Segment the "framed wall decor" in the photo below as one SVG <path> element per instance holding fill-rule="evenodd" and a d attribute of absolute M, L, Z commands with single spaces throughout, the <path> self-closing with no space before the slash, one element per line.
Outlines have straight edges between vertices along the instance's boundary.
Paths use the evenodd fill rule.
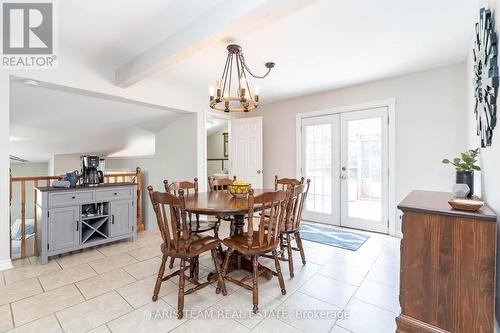
<path fill-rule="evenodd" d="M 228 157 L 228 133 L 226 132 L 227 133 L 223 133 L 223 144 L 224 150 L 223 148 L 224 158 L 226 158 Z"/>
<path fill-rule="evenodd" d="M 497 56 L 498 56 L 497 36 L 494 23 L 493 14 L 489 9 L 481 8 L 479 20 L 475 25 L 475 36 L 473 52 L 474 70 L 474 86 L 475 102 L 474 109 L 477 125 L 477 134 L 481 139 L 481 147 L 486 147 L 492 144 L 493 131 L 496 125 L 497 119 L 497 109 L 496 102 L 498 90 L 499 80 Z"/>

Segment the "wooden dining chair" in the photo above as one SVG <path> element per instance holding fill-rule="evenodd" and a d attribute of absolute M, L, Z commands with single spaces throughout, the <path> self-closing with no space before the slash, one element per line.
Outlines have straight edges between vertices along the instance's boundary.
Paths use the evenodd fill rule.
<path fill-rule="evenodd" d="M 300 225 L 302 213 L 305 201 L 306 200 L 310 185 L 310 179 L 307 179 L 306 184 L 291 185 L 291 195 L 287 207 L 283 227 L 280 236 L 280 246 L 282 250 L 280 260 L 288 261 L 290 277 L 294 278 L 294 273 L 293 250 L 300 252 L 301 258 L 304 265 L 306 264 L 305 254 L 300 234 Z M 292 239 L 291 235 L 293 235 L 296 243 L 296 247 L 292 247 Z M 287 251 L 287 257 L 283 256 L 285 247 Z"/>
<path fill-rule="evenodd" d="M 303 184 L 304 182 L 304 177 L 300 177 L 302 178 L 300 180 L 292 178 L 279 178 L 278 175 L 275 175 L 275 190 L 286 190 L 286 188 L 290 185 L 296 185 Z"/>
<path fill-rule="evenodd" d="M 210 192 L 216 192 L 223 191 L 227 190 L 228 185 L 232 185 L 235 180 L 236 182 L 236 176 L 233 176 L 233 179 L 227 178 L 216 179 L 215 177 L 208 177 L 209 186 Z"/>
<path fill-rule="evenodd" d="M 199 214 L 196 214 L 194 220 L 191 213 L 188 213 L 189 227 L 192 233 L 198 234 L 213 230 L 214 234 L 214 237 L 219 238 L 218 234 L 220 222 L 217 220 L 213 221 L 205 220 L 200 220 Z M 186 181 L 174 182 L 170 183 L 166 180 L 164 180 L 164 185 L 166 193 L 171 193 L 177 197 L 179 191 L 183 190 L 185 194 L 198 194 L 198 178 L 194 178 L 194 182 Z M 198 268 L 197 259 L 195 258 L 195 262 L 191 262 L 191 274 L 197 279 L 199 270 Z M 169 268 L 172 269 L 176 258 L 172 257 L 170 261 Z"/>
<path fill-rule="evenodd" d="M 258 310 L 258 277 L 264 273 L 270 273 L 278 278 L 282 294 L 285 295 L 286 291 L 284 282 L 277 253 L 277 248 L 279 245 L 279 236 L 285 216 L 287 201 L 290 195 L 290 191 L 283 191 L 267 192 L 254 197 L 252 188 L 248 195 L 248 208 L 247 217 L 248 221 L 247 232 L 239 235 L 234 235 L 224 239 L 223 242 L 228 248 L 223 267 L 223 274 L 225 279 L 249 290 L 253 291 L 253 311 L 255 314 Z M 237 254 L 251 257 L 253 272 L 239 280 L 226 275 L 230 258 L 234 251 L 240 252 Z M 259 256 L 270 253 L 274 259 L 276 272 L 258 263 Z M 271 217 L 267 220 L 263 214 L 259 216 L 254 216 L 254 211 L 257 207 L 263 207 Z M 254 219 L 258 219 L 258 229 L 254 231 Z M 244 282 L 252 278 L 252 285 L 249 285 Z"/>
<path fill-rule="evenodd" d="M 208 177 L 210 193 L 211 192 L 217 192 L 228 191 L 228 186 L 233 184 L 236 180 L 236 176 L 233 176 L 233 179 L 226 178 L 218 179 L 214 178 L 216 177 Z M 230 216 L 217 216 L 217 220 L 219 221 L 219 226 L 221 220 L 227 221 L 231 222 L 231 229 L 233 228 L 232 224 L 234 219 Z"/>
<path fill-rule="evenodd" d="M 163 255 L 152 297 L 152 301 L 157 301 L 162 282 L 167 280 L 177 275 L 179 276 L 178 307 L 177 306 L 179 320 L 183 317 L 184 300 L 184 296 L 192 293 L 207 286 L 216 280 L 218 281 L 218 286 L 216 289 L 216 293 L 222 292 L 223 296 L 227 295 L 224 279 L 222 278 L 221 263 L 218 253 L 216 250 L 221 242 L 218 238 L 210 236 L 204 236 L 197 234 L 193 234 L 189 226 L 190 222 L 187 218 L 185 208 L 184 189 L 177 190 L 177 197 L 170 193 L 155 192 L 152 186 L 148 186 L 149 196 L 155 212 L 158 225 L 163 241 L 161 249 Z M 199 255 L 210 250 L 212 256 L 217 274 L 214 274 L 211 280 L 201 284 L 190 276 L 185 276 L 186 266 L 186 262 L 190 259 L 190 266 L 194 262 L 193 258 L 198 258 Z M 164 276 L 166 261 L 168 257 L 175 258 L 180 258 L 180 269 L 175 272 L 168 275 Z M 185 282 L 187 280 L 196 286 L 185 291 Z"/>

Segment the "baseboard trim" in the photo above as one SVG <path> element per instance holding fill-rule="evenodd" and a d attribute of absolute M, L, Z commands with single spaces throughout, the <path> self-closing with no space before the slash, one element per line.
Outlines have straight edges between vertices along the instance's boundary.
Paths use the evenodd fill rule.
<path fill-rule="evenodd" d="M 12 268 L 13 268 L 12 262 L 11 259 L 8 259 L 0 261 L 0 271 L 6 270 Z"/>

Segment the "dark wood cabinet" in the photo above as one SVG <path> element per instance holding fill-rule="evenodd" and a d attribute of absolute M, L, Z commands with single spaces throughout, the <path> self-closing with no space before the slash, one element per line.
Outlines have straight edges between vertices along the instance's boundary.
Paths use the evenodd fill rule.
<path fill-rule="evenodd" d="M 492 333 L 494 325 L 495 291 L 496 235 L 496 217 L 493 211 L 485 205 L 480 211 L 472 213 L 454 210 L 449 205 L 447 200 L 452 197 L 451 193 L 421 191 L 413 191 L 397 207 L 403 211 L 401 255 L 400 292 L 401 313 L 396 319 L 398 333 L 422 332 L 483 332 Z"/>

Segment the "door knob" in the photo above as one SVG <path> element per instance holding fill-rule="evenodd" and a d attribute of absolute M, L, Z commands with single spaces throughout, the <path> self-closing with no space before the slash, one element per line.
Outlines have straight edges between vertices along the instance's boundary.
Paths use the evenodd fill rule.
<path fill-rule="evenodd" d="M 341 169 L 342 171 L 346 171 L 346 167 L 344 165 Z"/>
<path fill-rule="evenodd" d="M 257 174 L 261 174 L 263 172 L 261 170 L 257 170 Z"/>

